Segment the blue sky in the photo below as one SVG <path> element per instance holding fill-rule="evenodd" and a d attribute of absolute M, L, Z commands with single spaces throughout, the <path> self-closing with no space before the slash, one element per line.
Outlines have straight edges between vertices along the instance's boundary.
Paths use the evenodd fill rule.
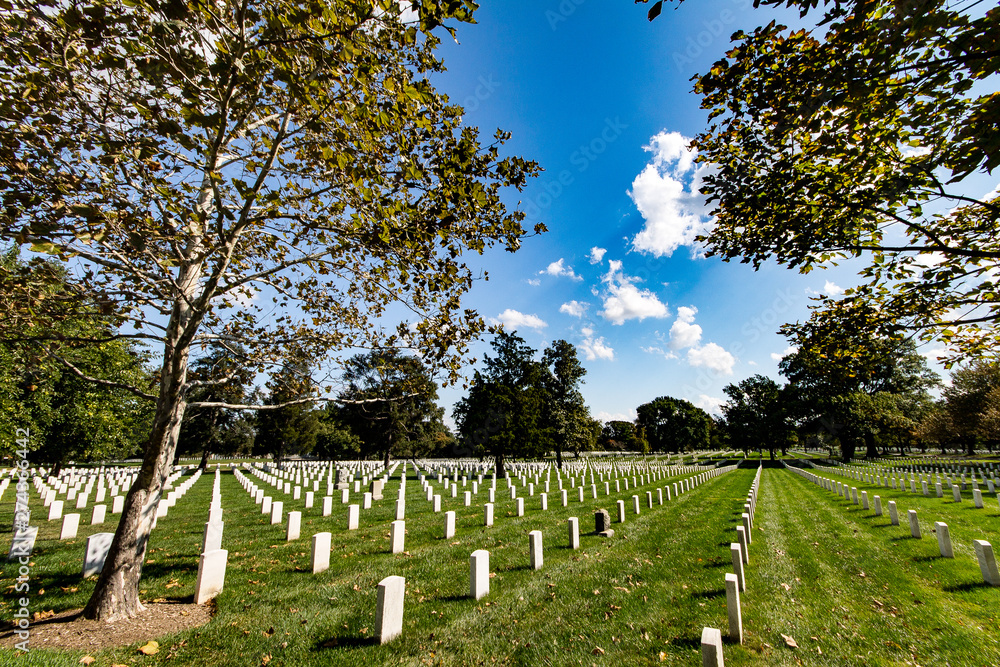
<path fill-rule="evenodd" d="M 507 0 L 482 4 L 474 26 L 459 26 L 457 45 L 448 38 L 441 51 L 449 71 L 436 80 L 437 88 L 465 106 L 467 124 L 478 126 L 487 137 L 497 126 L 513 133 L 507 152 L 538 161 L 545 171 L 522 193 L 511 192 L 507 203 L 527 212 L 526 228 L 543 221 L 550 232 L 527 240 L 517 254 L 493 252 L 471 262 L 489 272 L 490 281 L 477 283 L 465 301 L 493 323 L 502 322 L 539 351 L 560 337 L 574 344 L 588 372 L 582 390 L 594 417 L 634 419 L 635 407 L 663 395 L 682 398 L 715 412 L 727 385 L 759 372 L 778 379 L 777 362 L 789 343 L 775 331 L 782 323 L 807 318 L 810 295 L 835 292 L 854 283 L 856 270 L 844 266 L 804 276 L 773 265 L 761 269 L 704 258 L 691 241 L 710 221 L 696 188 L 699 171 L 685 141 L 703 129 L 706 116 L 689 80 L 724 54 L 733 31 L 752 28 L 775 17 L 793 22 L 797 16 L 752 7 L 750 0 L 704 0 L 667 8 L 657 21 L 646 22 L 646 7 L 629 2 Z M 448 410 L 464 394 L 459 386 L 439 392 Z M 478 356 L 490 351 L 486 342 L 473 348 Z"/>

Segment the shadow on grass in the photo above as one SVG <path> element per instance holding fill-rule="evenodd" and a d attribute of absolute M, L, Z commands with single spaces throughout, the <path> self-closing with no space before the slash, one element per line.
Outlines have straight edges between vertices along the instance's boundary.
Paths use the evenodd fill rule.
<path fill-rule="evenodd" d="M 689 649 L 694 649 L 700 651 L 701 647 L 700 635 L 698 638 L 688 637 L 676 637 L 670 640 L 669 645 Z"/>
<path fill-rule="evenodd" d="M 692 593 L 692 598 L 701 599 L 712 599 L 720 597 L 724 597 L 726 594 L 726 589 L 714 589 L 716 590 L 711 590 Z M 700 647 L 700 640 L 699 645 Z"/>
<path fill-rule="evenodd" d="M 378 637 L 336 636 L 315 644 L 313 648 L 314 651 L 321 651 L 324 649 L 353 649 L 379 645 L 380 641 Z"/>
<path fill-rule="evenodd" d="M 992 588 L 991 585 L 983 581 L 979 582 L 967 583 L 942 587 L 942 590 L 950 593 L 961 592 L 969 592 L 978 590 L 982 588 Z"/>

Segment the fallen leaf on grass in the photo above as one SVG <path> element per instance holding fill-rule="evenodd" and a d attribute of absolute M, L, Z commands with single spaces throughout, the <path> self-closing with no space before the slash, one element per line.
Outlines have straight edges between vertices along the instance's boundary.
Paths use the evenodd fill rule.
<path fill-rule="evenodd" d="M 781 583 L 781 585 L 786 591 L 790 591 L 791 586 L 786 583 Z"/>
<path fill-rule="evenodd" d="M 270 662 L 272 658 L 271 654 L 266 654 L 268 655 L 263 656 L 261 660 L 262 660 L 262 665 L 266 665 Z"/>
<path fill-rule="evenodd" d="M 159 644 L 155 641 L 150 641 L 143 646 L 137 650 L 145 655 L 153 655 L 159 652 Z"/>
<path fill-rule="evenodd" d="M 667 655 L 665 652 L 661 651 L 659 654 L 659 658 L 661 662 L 665 661 L 667 657 Z"/>
<path fill-rule="evenodd" d="M 33 615 L 33 621 L 37 622 L 46 618 L 54 616 L 55 612 L 52 610 L 37 612 Z"/>
<path fill-rule="evenodd" d="M 84 665 L 89 665 L 97 660 L 93 657 L 88 655 L 83 657 L 82 657 L 79 662 Z"/>
<path fill-rule="evenodd" d="M 603 648 L 599 647 L 595 647 L 592 652 L 592 655 L 603 655 L 605 654 L 605 650 Z"/>
<path fill-rule="evenodd" d="M 788 647 L 793 648 L 798 648 L 798 645 L 792 637 L 782 634 L 781 635 L 785 642 Z"/>

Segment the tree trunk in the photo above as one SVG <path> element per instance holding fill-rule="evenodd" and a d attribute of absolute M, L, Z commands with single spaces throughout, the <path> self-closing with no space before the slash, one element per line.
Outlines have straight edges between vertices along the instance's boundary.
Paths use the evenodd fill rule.
<path fill-rule="evenodd" d="M 158 503 L 175 454 L 186 405 L 185 393 L 190 346 L 204 314 L 194 310 L 201 272 L 200 263 L 183 265 L 179 270 L 175 282 L 178 289 L 164 338 L 164 351 L 153 427 L 144 447 L 143 460 L 138 477 L 127 493 L 121 517 L 95 589 L 83 612 L 85 618 L 109 622 L 137 616 L 144 609 L 139 598 L 139 582 Z M 197 241 L 193 241 L 188 250 L 197 250 Z"/>
<path fill-rule="evenodd" d="M 173 401 L 162 399 L 158 402 L 158 416 L 148 442 L 139 475 L 126 496 L 121 518 L 95 589 L 83 613 L 85 618 L 111 622 L 122 619 L 134 617 L 144 610 L 139 598 L 139 582 L 148 542 L 164 483 L 169 474 L 185 405 L 178 395 Z"/>
<path fill-rule="evenodd" d="M 864 440 L 866 447 L 866 452 L 865 456 L 870 459 L 877 458 L 879 454 L 876 444 L 874 433 L 867 432 L 864 436 Z"/>
<path fill-rule="evenodd" d="M 562 469 L 563 465 L 561 453 L 561 447 L 560 447 L 557 442 L 556 453 L 557 468 L 560 470 Z"/>
<path fill-rule="evenodd" d="M 506 474 L 504 460 L 504 452 L 501 450 L 496 453 L 495 458 L 495 474 L 498 479 L 502 479 L 506 478 Z"/>
<path fill-rule="evenodd" d="M 202 458 L 199 465 L 199 469 L 204 472 L 207 470 L 208 461 L 211 453 L 211 446 L 207 444 L 203 450 Z"/>

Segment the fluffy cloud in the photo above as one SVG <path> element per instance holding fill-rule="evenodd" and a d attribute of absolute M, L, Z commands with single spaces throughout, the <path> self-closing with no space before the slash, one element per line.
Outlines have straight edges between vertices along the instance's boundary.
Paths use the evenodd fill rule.
<path fill-rule="evenodd" d="M 637 288 L 633 283 L 639 279 L 622 274 L 622 262 L 613 259 L 609 264 L 609 272 L 601 279 L 607 286 L 603 298 L 604 310 L 597 313 L 614 324 L 622 324 L 628 319 L 663 318 L 670 316 L 667 307 L 651 290 Z"/>
<path fill-rule="evenodd" d="M 540 286 L 541 282 L 539 279 L 527 279 L 527 283 L 532 286 Z"/>
<path fill-rule="evenodd" d="M 698 400 L 693 403 L 698 407 L 713 415 L 720 416 L 722 413 L 721 406 L 726 403 L 725 399 L 713 397 L 704 394 L 700 394 Z"/>
<path fill-rule="evenodd" d="M 824 287 L 824 293 L 832 297 L 838 296 L 844 292 L 844 289 L 834 283 L 830 281 L 826 281 Z"/>
<path fill-rule="evenodd" d="M 558 277 L 567 277 L 576 281 L 580 281 L 584 279 L 576 274 L 575 273 L 572 268 L 564 265 L 564 259 L 561 257 L 558 261 L 550 263 L 547 268 L 539 272 L 540 275 L 545 274 Z"/>
<path fill-rule="evenodd" d="M 645 227 L 631 240 L 634 250 L 651 253 L 655 256 L 670 256 L 678 247 L 692 245 L 698 235 L 708 231 L 711 225 L 710 209 L 699 189 L 709 169 L 707 165 L 696 165 L 694 161 L 697 153 L 689 147 L 690 140 L 679 133 L 665 131 L 655 135 L 644 149 L 653 154 L 653 159 L 634 180 L 629 194 L 645 221 Z"/>
<path fill-rule="evenodd" d="M 601 262 L 603 258 L 607 251 L 606 249 L 597 247 L 592 247 L 589 256 L 589 260 L 591 264 L 597 264 Z"/>
<path fill-rule="evenodd" d="M 583 353 L 586 359 L 592 361 L 598 359 L 610 361 L 614 361 L 614 350 L 605 341 L 604 337 L 594 337 L 591 329 L 584 329 L 585 338 L 578 347 Z"/>
<path fill-rule="evenodd" d="M 798 348 L 793 346 L 788 347 L 780 353 L 771 353 L 770 356 L 774 361 L 780 361 L 787 356 L 794 353 L 798 351 Z"/>
<path fill-rule="evenodd" d="M 670 333 L 670 349 L 677 350 L 692 347 L 698 344 L 701 338 L 702 332 L 702 328 L 698 325 L 693 323 L 697 309 L 693 307 L 682 307 L 677 308 L 677 318 L 671 328 Z"/>
<path fill-rule="evenodd" d="M 704 367 L 723 375 L 732 375 L 735 359 L 730 353 L 720 346 L 714 343 L 707 343 L 706 345 L 692 348 L 688 350 L 687 357 L 688 363 L 694 367 Z"/>
<path fill-rule="evenodd" d="M 539 330 L 548 326 L 543 320 L 534 314 L 528 315 L 512 309 L 507 309 L 500 314 L 497 318 L 491 318 L 491 323 L 496 324 L 502 324 L 504 328 L 510 331 L 514 331 L 522 327 Z"/>
<path fill-rule="evenodd" d="M 579 302 L 575 300 L 562 304 L 559 309 L 559 312 L 580 318 L 584 316 L 589 305 L 584 302 Z"/>

